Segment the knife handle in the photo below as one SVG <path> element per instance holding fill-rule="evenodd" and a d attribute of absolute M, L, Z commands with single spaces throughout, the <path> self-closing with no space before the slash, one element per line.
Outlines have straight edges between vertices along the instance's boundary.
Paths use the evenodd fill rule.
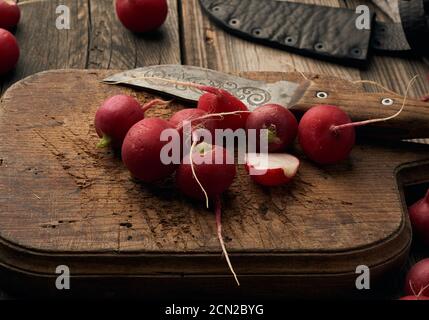
<path fill-rule="evenodd" d="M 330 104 L 339 106 L 349 115 L 354 122 L 359 121 L 389 117 L 393 115 L 399 111 L 405 98 L 391 93 L 370 93 L 365 91 L 362 86 L 343 80 L 332 78 L 328 81 L 318 76 L 312 82 L 303 96 L 290 110 L 295 111 L 298 115 L 302 114 L 314 105 L 323 104 Z M 408 139 L 429 138 L 429 103 L 421 101 L 408 97 L 404 109 L 400 115 L 393 119 L 357 128 L 363 135 L 378 138 L 401 139 Z"/>

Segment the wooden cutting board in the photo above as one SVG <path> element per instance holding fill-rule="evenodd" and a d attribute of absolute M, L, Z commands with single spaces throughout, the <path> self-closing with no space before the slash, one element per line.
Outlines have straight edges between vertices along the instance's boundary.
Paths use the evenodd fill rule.
<path fill-rule="evenodd" d="M 143 103 L 154 96 L 128 88 L 105 85 L 99 81 L 113 71 L 64 70 L 40 73 L 20 81 L 8 90 L 3 97 L 0 109 L 0 258 L 2 280 L 16 286 L 20 283 L 37 287 L 43 293 L 55 290 L 55 270 L 58 265 L 67 265 L 70 269 L 74 292 L 86 292 L 106 288 L 137 292 L 152 296 L 188 292 L 202 294 L 221 293 L 225 295 L 311 295 L 342 290 L 354 291 L 357 265 L 370 266 L 373 279 L 400 266 L 406 256 L 412 238 L 404 200 L 404 187 L 429 180 L 429 145 L 365 143 L 356 147 L 349 160 L 339 165 L 320 167 L 308 162 L 297 147 L 295 151 L 303 160 L 299 174 L 291 185 L 267 190 L 252 183 L 242 167 L 233 185 L 223 198 L 224 213 L 223 224 L 226 243 L 242 286 L 237 288 L 223 258 L 216 235 L 214 214 L 201 203 L 189 201 L 176 191 L 173 178 L 157 185 L 147 186 L 134 181 L 122 164 L 119 157 L 108 150 L 100 150 L 95 147 L 98 140 L 93 125 L 95 110 L 106 98 L 119 93 L 133 94 Z M 296 76 L 292 74 L 251 73 L 246 76 L 264 80 L 290 79 Z M 174 102 L 172 106 L 153 109 L 148 115 L 166 117 L 184 106 Z"/>

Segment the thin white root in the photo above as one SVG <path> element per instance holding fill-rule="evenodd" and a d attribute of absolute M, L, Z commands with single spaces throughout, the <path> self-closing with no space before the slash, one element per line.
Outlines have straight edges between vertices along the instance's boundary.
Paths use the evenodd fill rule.
<path fill-rule="evenodd" d="M 206 207 L 209 208 L 209 200 L 208 195 L 197 176 L 195 171 L 193 159 L 192 160 L 193 151 L 198 141 L 196 138 L 195 140 L 192 144 L 190 150 L 190 163 L 193 176 L 196 180 L 198 184 L 203 192 L 205 196 L 206 202 Z"/>
<path fill-rule="evenodd" d="M 304 73 L 298 69 L 297 70 L 296 66 L 291 63 L 287 62 L 285 62 L 286 65 L 290 67 L 296 72 L 297 72 L 306 80 L 311 80 L 307 77 L 306 77 Z"/>
<path fill-rule="evenodd" d="M 416 296 L 417 296 L 416 292 L 413 285 L 411 280 L 410 279 L 409 283 L 411 290 L 415 297 Z"/>
<path fill-rule="evenodd" d="M 229 258 L 229 256 L 225 246 L 222 234 L 221 212 L 221 201 L 219 196 L 218 196 L 215 201 L 216 222 L 217 228 L 217 233 L 222 249 L 224 255 L 230 270 L 231 271 L 238 286 L 240 286 L 240 283 Z"/>
<path fill-rule="evenodd" d="M 353 122 L 341 125 L 335 126 L 332 127 L 332 130 L 340 130 L 344 128 L 361 126 L 369 124 L 387 121 L 391 120 L 395 118 L 401 114 L 405 107 L 408 96 L 409 91 L 412 86 L 417 78 L 418 78 L 418 74 L 409 81 L 403 101 L 402 105 L 399 111 L 392 115 L 388 117 L 376 119 L 372 119 L 358 122 Z"/>
<path fill-rule="evenodd" d="M 427 288 L 429 288 L 429 284 L 424 287 L 422 288 L 421 289 L 418 295 L 416 296 L 420 297 Z"/>
<path fill-rule="evenodd" d="M 370 84 L 380 88 L 384 90 L 389 93 L 393 94 L 397 96 L 402 97 L 402 95 L 382 85 L 377 82 L 369 80 L 355 80 L 357 81 L 352 81 L 353 84 L 357 84 L 361 83 L 366 84 Z"/>

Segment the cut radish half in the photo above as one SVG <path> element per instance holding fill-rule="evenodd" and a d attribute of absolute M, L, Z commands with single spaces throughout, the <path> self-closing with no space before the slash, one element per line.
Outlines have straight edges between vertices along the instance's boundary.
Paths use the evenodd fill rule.
<path fill-rule="evenodd" d="M 253 180 L 257 183 L 266 186 L 277 186 L 289 183 L 297 173 L 300 163 L 299 159 L 289 154 L 262 154 L 250 153 L 246 155 L 246 168 Z"/>

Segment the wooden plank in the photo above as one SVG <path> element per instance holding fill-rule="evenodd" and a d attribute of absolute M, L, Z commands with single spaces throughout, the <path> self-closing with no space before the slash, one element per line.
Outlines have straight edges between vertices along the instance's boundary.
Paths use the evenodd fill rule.
<path fill-rule="evenodd" d="M 27 76 L 37 72 L 50 69 L 73 68 L 85 68 L 86 55 L 86 51 L 88 44 L 88 32 L 89 20 L 87 0 L 53 0 L 51 1 L 28 2 L 21 5 L 22 17 L 19 25 L 16 30 L 15 34 L 19 43 L 21 51 L 21 55 L 16 69 L 3 80 L 3 91 L 14 82 Z M 71 30 L 58 30 L 55 25 L 57 16 L 55 12 L 56 7 L 61 4 L 69 6 L 71 13 Z"/>
<path fill-rule="evenodd" d="M 327 62 L 322 62 L 318 60 L 301 56 L 277 49 L 272 48 L 244 40 L 229 34 L 222 30 L 211 22 L 209 18 L 203 13 L 198 0 L 190 0 L 188 1 L 182 1 L 182 11 L 183 31 L 186 36 L 183 42 L 183 55 L 185 64 L 195 65 L 214 69 L 226 72 L 240 71 L 291 71 L 290 63 L 302 71 L 338 76 L 347 79 L 359 79 L 359 71 L 355 69 L 343 67 Z M 314 3 L 334 6 L 338 6 L 339 2 L 335 0 L 311 1 L 307 0 L 306 3 Z"/>
<path fill-rule="evenodd" d="M 184 34 L 188 35 L 184 40 L 184 63 L 216 69 L 228 72 L 237 70 L 250 71 L 254 70 L 283 71 L 290 70 L 290 63 L 300 70 L 306 72 L 313 72 L 341 77 L 345 79 L 365 79 L 377 81 L 394 90 L 404 93 L 409 80 L 412 76 L 419 74 L 422 78 L 410 91 L 411 96 L 417 97 L 429 92 L 429 84 L 426 80 L 426 75 L 429 71 L 428 66 L 418 60 L 403 59 L 396 57 L 374 56 L 368 70 L 361 71 L 355 68 L 346 67 L 286 52 L 281 50 L 270 48 L 241 39 L 227 33 L 212 23 L 202 11 L 198 0 L 183 1 L 182 17 Z M 318 1 L 313 0 L 299 1 L 294 1 L 335 6 L 346 6 L 354 9 L 361 2 L 357 1 L 328 0 Z M 380 89 L 372 86 L 366 86 L 371 91 L 380 91 Z"/>
<path fill-rule="evenodd" d="M 107 72 L 85 71 L 68 71 L 39 74 L 19 83 L 4 96 L 0 137 L 14 136 L 13 142 L 0 147 L 2 156 L 0 201 L 5 205 L 1 213 L 5 219 L 0 219 L 1 235 L 25 247 L 35 247 L 46 251 L 122 251 L 217 252 L 218 246 L 214 230 L 213 216 L 199 206 L 192 205 L 175 193 L 171 182 L 156 187 L 154 192 L 132 181 L 119 159 L 107 151 L 95 149 L 97 138 L 92 124 L 95 110 L 106 97 L 123 90 L 119 88 L 98 83 Z M 229 204 L 225 206 L 225 232 L 231 239 L 229 246 L 232 251 L 301 251 L 310 250 L 341 251 L 371 245 L 391 236 L 402 224 L 402 207 L 398 201 L 394 171 L 399 163 L 411 161 L 424 155 L 390 150 L 385 153 L 367 146 L 357 149 L 350 161 L 336 167 L 321 169 L 304 160 L 299 179 L 293 185 L 265 191 L 253 184 L 242 170 L 227 196 Z M 153 110 L 152 115 L 167 117 L 178 107 L 172 109 L 166 107 Z M 255 75 L 262 79 L 278 80 L 287 78 L 287 74 Z M 138 99 L 145 100 L 147 95 L 137 92 Z M 16 159 L 17 149 L 22 156 Z M 48 101 L 58 101 L 54 106 Z"/>
<path fill-rule="evenodd" d="M 107 69 L 112 68 L 128 69 L 147 65 L 165 63 L 180 63 L 180 49 L 177 0 L 169 0 L 169 15 L 165 24 L 159 31 L 145 36 L 134 34 L 126 30 L 116 18 L 112 0 L 51 0 L 33 1 L 24 1 L 20 6 L 22 11 L 22 19 L 15 33 L 21 49 L 21 56 L 17 68 L 0 82 L 0 95 L 13 83 L 29 75 L 45 70 L 54 69 L 77 68 Z M 55 10 L 60 4 L 69 6 L 71 13 L 71 30 L 58 30 L 55 25 L 57 16 Z"/>
<path fill-rule="evenodd" d="M 88 56 L 87 67 L 93 69 L 130 69 L 149 65 L 164 64 L 180 64 L 180 47 L 177 0 L 168 0 L 169 8 L 169 15 L 164 25 L 157 31 L 147 35 L 138 35 L 130 32 L 124 28 L 117 18 L 115 13 L 114 2 L 110 0 L 90 0 L 90 15 L 91 19 L 90 30 L 91 35 Z"/>
<path fill-rule="evenodd" d="M 3 98 L 0 121 L 0 138 L 11 142 L 0 146 L 2 161 L 0 167 L 0 262 L 36 274 L 51 274 L 58 262 L 67 263 L 78 274 L 140 274 L 151 275 L 156 284 L 158 274 L 177 276 L 177 274 L 211 276 L 228 274 L 216 237 L 213 214 L 197 203 L 189 201 L 177 194 L 172 181 L 149 187 L 132 180 L 118 158 L 109 151 L 95 149 L 97 138 L 92 123 L 96 107 L 107 97 L 118 92 L 133 93 L 142 101 L 150 97 L 143 92 L 134 92 L 130 89 L 105 85 L 99 82 L 109 71 L 76 71 L 40 73 L 15 85 Z M 429 158 L 428 147 L 409 146 L 402 149 L 373 145 L 362 145 L 355 149 L 350 160 L 338 166 L 321 168 L 308 162 L 298 149 L 293 149 L 303 160 L 299 175 L 294 183 L 288 186 L 265 190 L 252 183 L 242 167 L 232 188 L 224 196 L 224 232 L 236 270 L 252 283 L 258 283 L 258 277 L 252 278 L 253 274 L 326 274 L 324 281 L 332 286 L 337 275 L 347 272 L 348 285 L 354 284 L 354 268 L 363 261 L 376 268 L 396 262 L 407 252 L 411 233 L 401 204 L 402 179 L 397 186 L 395 170 L 399 164 Z M 174 104 L 172 110 L 167 107 L 152 110 L 151 115 L 166 117 L 182 106 Z M 245 75 L 274 80 L 289 79 L 287 74 L 254 74 Z M 429 176 L 429 164 L 422 169 Z M 225 288 L 231 288 L 226 277 Z"/>

